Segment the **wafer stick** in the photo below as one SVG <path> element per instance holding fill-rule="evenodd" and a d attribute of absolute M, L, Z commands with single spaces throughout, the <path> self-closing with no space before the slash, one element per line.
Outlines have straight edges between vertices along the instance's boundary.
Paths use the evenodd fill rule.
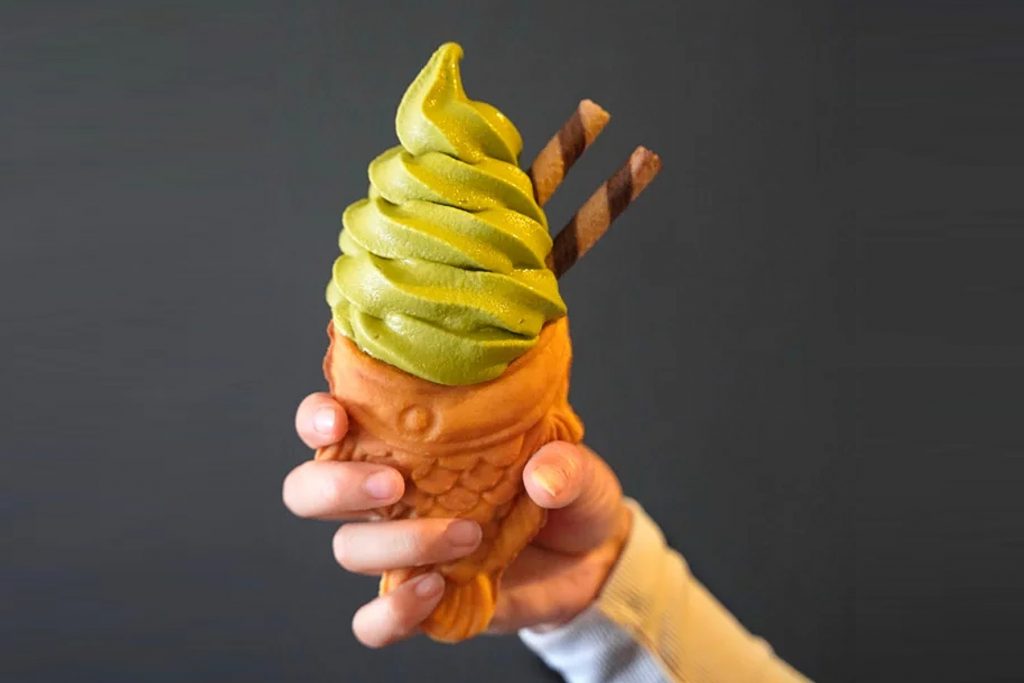
<path fill-rule="evenodd" d="M 549 200 L 563 180 L 569 169 L 601 132 L 610 119 L 609 113 L 589 99 L 583 99 L 571 116 L 538 154 L 528 172 L 532 180 L 538 204 L 542 206 Z"/>
<path fill-rule="evenodd" d="M 565 227 L 555 236 L 553 247 L 548 259 L 548 265 L 558 278 L 564 273 L 599 240 L 611 224 L 646 187 L 661 169 L 660 156 L 641 146 L 635 149 L 628 161 L 597 190 L 580 208 Z"/>

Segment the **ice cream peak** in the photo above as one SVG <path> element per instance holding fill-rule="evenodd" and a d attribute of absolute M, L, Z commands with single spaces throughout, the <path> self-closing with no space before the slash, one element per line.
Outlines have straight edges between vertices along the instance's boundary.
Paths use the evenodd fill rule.
<path fill-rule="evenodd" d="M 530 178 L 517 166 L 522 140 L 514 125 L 492 105 L 468 99 L 463 89 L 459 67 L 463 50 L 454 42 L 440 46 L 406 92 L 398 108 L 396 127 L 400 144 L 370 162 L 368 196 L 346 208 L 339 244 L 343 253 L 335 262 L 327 296 L 336 328 L 366 353 L 423 379 L 446 385 L 474 384 L 498 377 L 511 362 L 535 345 L 543 324 L 566 314 L 555 277 L 544 261 L 552 245 L 544 213 L 536 203 Z"/>
<path fill-rule="evenodd" d="M 435 151 L 444 153 L 469 163 L 477 163 L 487 157 L 515 164 L 522 147 L 522 139 L 516 128 L 506 116 L 489 104 L 469 100 L 463 88 L 459 64 L 463 54 L 461 47 L 455 43 L 446 43 L 437 49 L 426 66 L 407 90 L 399 106 L 396 118 L 396 127 L 399 140 L 405 149 L 415 155 Z"/>

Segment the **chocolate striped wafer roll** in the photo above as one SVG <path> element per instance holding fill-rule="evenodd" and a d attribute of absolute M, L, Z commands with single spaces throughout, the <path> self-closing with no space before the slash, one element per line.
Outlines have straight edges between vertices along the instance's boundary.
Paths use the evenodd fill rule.
<path fill-rule="evenodd" d="M 564 273 L 599 240 L 611 224 L 646 187 L 661 169 L 660 156 L 641 146 L 635 149 L 627 162 L 590 197 L 554 239 L 553 247 L 547 262 L 557 278 Z"/>
<path fill-rule="evenodd" d="M 601 132 L 610 119 L 609 113 L 589 99 L 583 99 L 569 118 L 539 153 L 528 171 L 534 186 L 536 199 L 539 205 L 543 206 L 554 193 L 571 167 Z"/>

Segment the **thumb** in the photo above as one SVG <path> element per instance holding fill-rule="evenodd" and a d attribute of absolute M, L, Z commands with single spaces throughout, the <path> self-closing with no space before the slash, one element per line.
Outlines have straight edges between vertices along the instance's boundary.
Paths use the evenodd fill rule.
<path fill-rule="evenodd" d="M 545 445 L 537 451 L 524 468 L 523 478 L 528 493 L 535 503 L 550 510 L 547 523 L 534 540 L 534 544 L 561 552 L 575 553 L 587 551 L 601 544 L 611 535 L 622 518 L 623 504 L 621 486 L 609 466 L 592 451 L 584 446 L 556 441 Z"/>

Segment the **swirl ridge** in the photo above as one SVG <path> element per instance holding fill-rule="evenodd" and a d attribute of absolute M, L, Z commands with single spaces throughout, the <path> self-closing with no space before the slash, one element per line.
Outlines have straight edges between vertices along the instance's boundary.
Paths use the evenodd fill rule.
<path fill-rule="evenodd" d="M 423 379 L 446 385 L 474 384 L 498 377 L 512 361 L 533 347 L 544 324 L 566 314 L 554 274 L 544 263 L 552 245 L 545 214 L 536 202 L 530 177 L 517 166 L 523 140 L 510 120 L 489 104 L 470 100 L 463 89 L 459 67 L 462 49 L 449 42 L 439 48 L 406 91 L 396 114 L 396 131 L 401 144 L 384 152 L 369 164 L 369 195 L 346 208 L 339 243 L 342 254 L 335 262 L 326 292 L 336 328 L 366 353 Z"/>

